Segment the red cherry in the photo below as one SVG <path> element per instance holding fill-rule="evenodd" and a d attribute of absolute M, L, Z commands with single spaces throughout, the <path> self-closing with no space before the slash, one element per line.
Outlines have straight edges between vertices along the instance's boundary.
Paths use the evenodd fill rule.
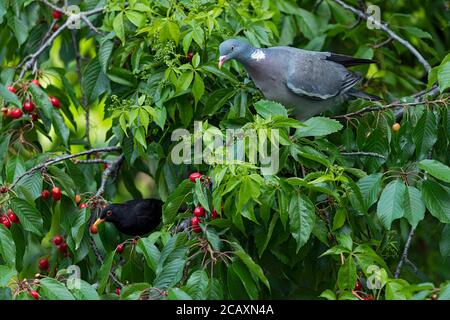
<path fill-rule="evenodd" d="M 34 79 L 30 81 L 32 82 L 31 83 L 35 84 L 37 87 L 40 87 L 40 82 L 38 80 Z"/>
<path fill-rule="evenodd" d="M 53 187 L 52 190 L 52 197 L 54 201 L 59 201 L 61 198 L 61 192 L 59 187 Z"/>
<path fill-rule="evenodd" d="M 68 249 L 68 247 L 67 243 L 63 242 L 65 243 L 63 243 L 58 246 L 58 250 L 62 253 L 66 253 Z"/>
<path fill-rule="evenodd" d="M 356 281 L 358 282 L 356 282 L 354 290 L 357 291 L 363 290 L 362 289 L 363 287 L 361 282 L 358 280 Z"/>
<path fill-rule="evenodd" d="M 25 112 L 30 113 L 34 111 L 34 103 L 31 101 L 26 101 L 23 105 L 23 109 Z"/>
<path fill-rule="evenodd" d="M 23 114 L 23 113 L 21 109 L 16 107 L 17 108 L 13 108 L 10 112 L 9 116 L 12 118 L 16 119 L 20 118 Z"/>
<path fill-rule="evenodd" d="M 87 204 L 85 203 L 81 203 L 79 206 L 80 209 L 84 209 L 87 208 Z"/>
<path fill-rule="evenodd" d="M 188 52 L 187 57 L 186 57 L 189 62 L 191 62 L 194 55 L 193 52 Z"/>
<path fill-rule="evenodd" d="M 0 189 L 0 193 L 4 194 L 5 193 L 9 192 L 9 189 L 7 187 L 3 186 L 1 186 Z"/>
<path fill-rule="evenodd" d="M 52 104 L 55 108 L 60 108 L 60 101 L 55 97 L 50 97 L 50 100 Z"/>
<path fill-rule="evenodd" d="M 40 259 L 38 263 L 39 263 L 39 267 L 41 270 L 45 270 L 48 269 L 49 266 L 49 262 L 47 258 L 43 258 L 41 259 Z"/>
<path fill-rule="evenodd" d="M 50 196 L 50 192 L 47 190 L 43 190 L 41 193 L 41 197 L 44 199 L 48 199 Z"/>
<path fill-rule="evenodd" d="M 193 217 L 191 220 L 192 230 L 197 233 L 200 233 L 202 231 L 200 226 L 199 225 L 200 219 L 197 217 Z"/>
<path fill-rule="evenodd" d="M 16 93 L 17 91 L 14 86 L 9 85 L 8 87 L 7 85 L 7 90 L 13 93 Z"/>
<path fill-rule="evenodd" d="M 33 122 L 37 121 L 39 118 L 40 117 L 36 114 L 34 112 L 31 116 Z"/>
<path fill-rule="evenodd" d="M 36 300 L 39 300 L 40 297 L 38 292 L 36 290 L 33 290 L 29 291 L 30 296 Z"/>
<path fill-rule="evenodd" d="M 54 24 L 53 28 L 52 26 L 52 31 L 55 32 L 59 29 L 59 25 L 58 24 Z"/>
<path fill-rule="evenodd" d="M 97 226 L 93 225 L 90 227 L 90 231 L 92 234 L 96 234 L 98 233 L 98 229 Z"/>
<path fill-rule="evenodd" d="M 118 244 L 116 248 L 116 252 L 120 254 L 121 253 L 124 251 L 124 245 L 122 244 Z"/>
<path fill-rule="evenodd" d="M 374 300 L 373 296 L 369 294 L 368 296 L 367 294 L 367 296 L 362 299 L 364 300 Z"/>
<path fill-rule="evenodd" d="M 217 216 L 219 216 L 217 211 L 214 209 L 212 209 L 212 219 L 215 219 L 219 217 Z"/>
<path fill-rule="evenodd" d="M 189 179 L 193 182 L 197 181 L 195 180 L 197 179 L 201 179 L 203 175 L 199 172 L 196 172 L 192 173 L 189 177 Z"/>
<path fill-rule="evenodd" d="M 57 246 L 58 246 L 64 242 L 64 238 L 62 236 L 58 235 L 56 235 L 53 239 L 53 243 Z"/>
<path fill-rule="evenodd" d="M 108 169 L 109 166 L 108 163 L 103 163 L 103 167 L 105 170 Z"/>
<path fill-rule="evenodd" d="M 2 216 L 1 223 L 8 229 L 10 229 L 11 225 L 11 223 L 6 216 Z"/>
<path fill-rule="evenodd" d="M 115 290 L 115 294 L 119 296 L 120 296 L 121 290 L 120 288 L 116 288 Z"/>
<path fill-rule="evenodd" d="M 52 13 L 52 17 L 56 20 L 60 19 L 62 17 L 62 13 L 59 11 L 54 10 Z"/>
<path fill-rule="evenodd" d="M 196 207 L 193 212 L 196 217 L 201 217 L 205 215 L 205 209 L 202 207 Z"/>
<path fill-rule="evenodd" d="M 11 222 L 19 224 L 20 223 L 19 219 L 15 213 L 10 209 L 7 214 L 9 219 Z"/>

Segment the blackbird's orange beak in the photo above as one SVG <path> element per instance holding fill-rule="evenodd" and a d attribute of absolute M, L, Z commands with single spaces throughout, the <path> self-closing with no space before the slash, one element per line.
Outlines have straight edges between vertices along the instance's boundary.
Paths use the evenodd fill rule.
<path fill-rule="evenodd" d="M 95 227 L 99 227 L 97 226 L 106 220 L 102 219 L 98 218 L 94 223 L 93 226 Z"/>
<path fill-rule="evenodd" d="M 226 60 L 227 56 L 220 56 L 218 65 L 219 69 L 222 67 Z"/>

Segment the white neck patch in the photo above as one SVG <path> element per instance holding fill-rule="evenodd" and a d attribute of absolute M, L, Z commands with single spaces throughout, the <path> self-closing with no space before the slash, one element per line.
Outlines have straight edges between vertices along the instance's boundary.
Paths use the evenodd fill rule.
<path fill-rule="evenodd" d="M 266 56 L 264 52 L 262 50 L 258 49 L 256 50 L 251 54 L 251 58 L 254 60 L 259 61 L 264 60 Z"/>

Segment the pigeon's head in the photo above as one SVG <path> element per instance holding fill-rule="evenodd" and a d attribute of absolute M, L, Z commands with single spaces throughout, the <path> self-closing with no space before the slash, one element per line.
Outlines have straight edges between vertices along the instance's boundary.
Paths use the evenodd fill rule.
<path fill-rule="evenodd" d="M 247 55 L 251 53 L 252 46 L 246 42 L 242 40 L 234 39 L 230 39 L 221 43 L 219 47 L 220 56 L 219 61 L 219 68 L 221 68 L 224 63 L 229 60 L 233 59 L 240 60 L 244 59 Z"/>

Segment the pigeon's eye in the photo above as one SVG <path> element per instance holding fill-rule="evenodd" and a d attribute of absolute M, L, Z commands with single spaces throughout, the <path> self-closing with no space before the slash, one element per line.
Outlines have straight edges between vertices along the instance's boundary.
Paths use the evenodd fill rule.
<path fill-rule="evenodd" d="M 108 211 L 107 212 L 107 216 L 112 216 L 112 211 L 110 210 Z"/>

